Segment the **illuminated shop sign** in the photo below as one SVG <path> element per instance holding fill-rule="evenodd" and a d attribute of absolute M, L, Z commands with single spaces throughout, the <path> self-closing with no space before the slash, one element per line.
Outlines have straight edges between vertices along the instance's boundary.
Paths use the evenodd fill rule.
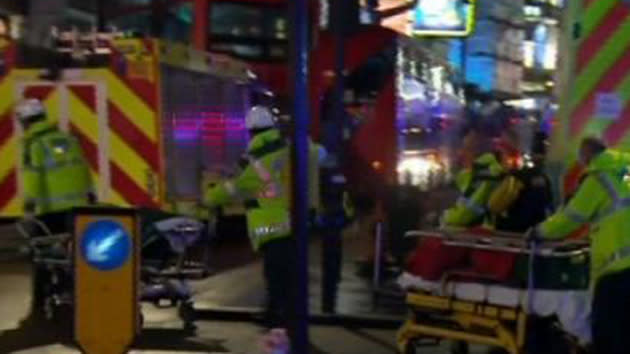
<path fill-rule="evenodd" d="M 412 34 L 416 36 L 466 36 L 472 33 L 474 27 L 476 0 L 419 0 L 413 10 L 413 21 Z"/>

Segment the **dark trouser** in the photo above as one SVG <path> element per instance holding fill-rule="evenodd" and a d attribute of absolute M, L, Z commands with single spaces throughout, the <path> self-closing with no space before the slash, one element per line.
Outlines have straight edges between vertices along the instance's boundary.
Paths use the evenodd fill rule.
<path fill-rule="evenodd" d="M 324 231 L 322 249 L 322 272 L 323 276 L 322 283 L 322 310 L 327 313 L 334 313 L 336 309 L 338 286 L 341 279 L 342 261 L 342 237 L 340 229 L 328 229 Z"/>
<path fill-rule="evenodd" d="M 266 309 L 266 325 L 272 328 L 287 328 L 289 324 L 291 314 L 293 310 L 293 294 L 295 290 L 294 282 L 296 262 L 295 257 L 296 248 L 294 238 L 292 237 L 271 241 L 262 247 L 264 270 L 264 276 L 266 284 L 266 300 L 267 304 Z"/>
<path fill-rule="evenodd" d="M 604 276 L 596 284 L 593 302 L 592 311 L 593 347 L 596 354 L 626 354 L 630 352 L 630 269 Z"/>

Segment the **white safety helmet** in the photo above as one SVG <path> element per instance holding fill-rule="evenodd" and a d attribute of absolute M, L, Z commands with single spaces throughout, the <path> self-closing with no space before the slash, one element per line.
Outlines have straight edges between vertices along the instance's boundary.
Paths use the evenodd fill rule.
<path fill-rule="evenodd" d="M 41 117 L 45 115 L 46 111 L 44 106 L 40 100 L 35 98 L 30 98 L 22 101 L 16 105 L 15 112 L 16 117 L 20 122 L 25 123 L 31 120 L 36 117 Z"/>
<path fill-rule="evenodd" d="M 271 127 L 275 126 L 275 118 L 273 114 L 269 108 L 262 106 L 255 106 L 251 108 L 246 117 L 245 122 L 246 129 L 251 130 L 271 128 Z"/>

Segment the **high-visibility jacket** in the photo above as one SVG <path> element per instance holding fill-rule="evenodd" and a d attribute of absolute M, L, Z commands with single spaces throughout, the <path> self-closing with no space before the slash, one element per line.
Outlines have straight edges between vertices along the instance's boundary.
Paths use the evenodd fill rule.
<path fill-rule="evenodd" d="M 630 155 L 610 150 L 607 150 L 595 158 L 589 165 L 586 171 L 587 175 L 576 193 L 567 205 L 537 227 L 538 234 L 544 239 L 560 239 L 568 236 L 583 224 L 590 223 L 591 255 L 591 273 L 593 284 L 603 275 L 630 268 L 630 188 L 624 179 L 627 173 L 627 168 L 630 164 Z"/>
<path fill-rule="evenodd" d="M 71 135 L 61 131 L 54 125 L 44 122 L 36 122 L 25 131 L 23 155 L 24 189 L 25 204 L 34 206 L 37 214 L 59 211 L 73 207 L 88 204 L 93 188 L 89 168 L 84 158 L 78 141 Z"/>
<path fill-rule="evenodd" d="M 290 212 L 290 190 L 291 186 L 290 159 L 290 150 L 279 131 L 273 129 L 255 135 L 250 142 L 247 151 L 248 162 L 239 175 L 233 179 L 225 181 L 212 187 L 205 193 L 204 200 L 208 206 L 213 207 L 224 205 L 236 201 L 241 201 L 245 203 L 247 210 L 246 214 L 248 233 L 254 250 L 258 250 L 267 243 L 274 240 L 291 237 Z M 310 146 L 309 179 L 317 181 L 309 188 L 311 207 L 315 207 L 319 200 L 316 194 L 320 192 L 312 186 L 318 186 L 317 148 L 311 142 Z"/>
<path fill-rule="evenodd" d="M 483 222 L 487 212 L 486 206 L 489 196 L 500 180 L 504 172 L 503 168 L 493 153 L 485 153 L 477 158 L 474 162 L 472 168 L 467 169 L 459 173 L 456 178 L 456 183 L 461 195 L 455 206 L 445 211 L 443 221 L 445 225 L 462 227 L 475 225 Z"/>
<path fill-rule="evenodd" d="M 578 189 L 581 183 L 585 177 L 585 169 L 580 163 L 576 163 L 570 167 L 568 171 L 565 175 L 563 179 L 563 204 L 567 204 L 571 199 Z M 581 239 L 587 237 L 589 233 L 589 224 L 584 224 L 579 228 L 571 233 L 566 239 Z"/>
<path fill-rule="evenodd" d="M 269 151 L 280 148 L 284 147 L 287 145 L 285 140 L 281 133 L 278 129 L 270 129 L 254 135 L 250 141 L 248 145 L 246 155 L 264 155 L 265 151 Z"/>

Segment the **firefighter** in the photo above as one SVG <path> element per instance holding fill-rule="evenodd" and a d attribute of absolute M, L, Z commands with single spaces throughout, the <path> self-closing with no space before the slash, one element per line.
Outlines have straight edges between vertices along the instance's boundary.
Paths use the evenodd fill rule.
<path fill-rule="evenodd" d="M 480 130 L 470 129 L 464 136 L 462 150 L 463 154 L 462 158 L 465 169 L 456 176 L 456 183 L 461 195 L 455 206 L 445 211 L 442 222 L 448 226 L 468 227 L 482 224 L 487 214 L 486 204 L 491 193 L 502 177 L 504 170 L 491 148 L 489 140 Z"/>
<path fill-rule="evenodd" d="M 89 168 L 84 158 L 78 141 L 71 135 L 61 131 L 53 124 L 46 121 L 46 113 L 43 104 L 37 99 L 27 99 L 16 106 L 16 116 L 24 128 L 24 141 L 23 150 L 25 211 L 37 214 L 45 214 L 65 210 L 80 205 L 84 205 L 93 201 L 94 197 Z"/>
<path fill-rule="evenodd" d="M 630 337 L 627 333 L 627 329 L 630 325 L 630 232 L 630 187 L 624 179 L 630 162 L 630 155 L 607 149 L 599 139 L 587 138 L 582 141 L 579 151 L 580 162 L 586 167 L 586 177 L 568 204 L 530 232 L 528 236 L 530 240 L 549 240 L 566 238 L 583 224 L 590 223 L 591 255 L 591 282 L 594 292 L 592 307 L 592 324 L 594 349 L 596 353 L 617 354 L 627 353 L 630 346 Z"/>
<path fill-rule="evenodd" d="M 291 233 L 289 209 L 290 197 L 290 160 L 289 148 L 282 134 L 276 127 L 276 119 L 268 107 L 256 106 L 251 109 L 246 118 L 246 128 L 251 132 L 251 139 L 247 151 L 247 161 L 239 175 L 234 178 L 210 187 L 206 192 L 204 198 L 206 205 L 212 209 L 232 202 L 241 201 L 245 204 L 248 233 L 253 249 L 263 254 L 263 268 L 267 299 L 266 324 L 271 327 L 287 327 L 291 308 L 295 272 L 295 241 Z M 312 182 L 309 190 L 311 205 L 315 206 L 318 201 L 317 192 L 314 186 L 318 186 L 317 163 L 317 150 L 311 142 L 310 151 L 309 177 Z"/>
<path fill-rule="evenodd" d="M 46 121 L 46 113 L 43 104 L 37 99 L 28 99 L 18 103 L 15 109 L 16 116 L 24 130 L 23 154 L 24 178 L 23 182 L 25 203 L 24 208 L 27 215 L 35 214 L 44 221 L 52 232 L 66 232 L 65 218 L 57 214 L 76 206 L 85 205 L 94 200 L 89 169 L 83 157 L 78 141 L 72 136 L 59 130 L 56 126 Z M 39 316 L 44 308 L 45 294 L 45 287 L 49 280 L 49 275 L 46 269 L 42 267 L 34 266 L 33 275 L 32 314 Z M 32 236 L 38 236 L 38 229 L 34 227 L 31 231 Z"/>

